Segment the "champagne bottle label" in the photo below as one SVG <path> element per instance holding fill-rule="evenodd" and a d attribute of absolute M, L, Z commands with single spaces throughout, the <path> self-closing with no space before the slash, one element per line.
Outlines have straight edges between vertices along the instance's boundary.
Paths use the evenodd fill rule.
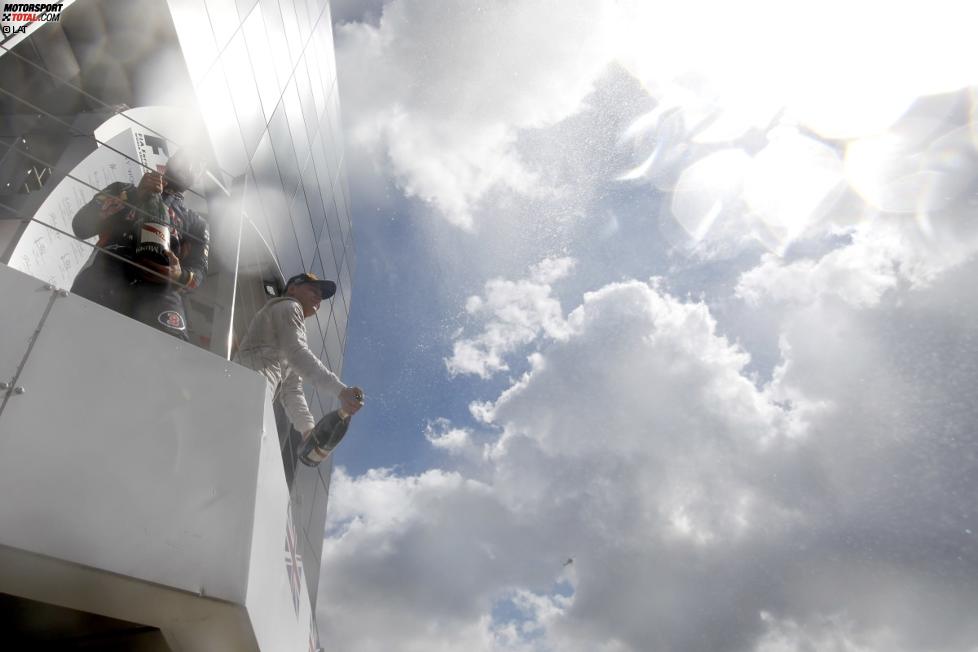
<path fill-rule="evenodd" d="M 342 439 L 346 434 L 350 421 L 350 416 L 340 409 L 325 415 L 316 425 L 305 441 L 298 459 L 307 466 L 316 466 L 323 461 Z"/>
<path fill-rule="evenodd" d="M 168 254 L 171 250 L 171 235 L 169 210 L 159 196 L 152 196 L 143 205 L 144 218 L 138 225 L 135 254 L 138 261 L 150 262 L 166 266 L 170 264 Z"/>
<path fill-rule="evenodd" d="M 328 456 L 330 451 L 324 449 L 317 446 L 303 452 L 303 453 L 299 458 L 301 462 L 307 466 L 314 467 L 319 465 Z"/>
<path fill-rule="evenodd" d="M 140 240 L 140 244 L 162 249 L 168 252 L 170 245 L 170 232 L 168 227 L 162 224 L 150 222 L 145 222 L 141 225 Z"/>
<path fill-rule="evenodd" d="M 137 260 L 144 262 L 150 262 L 167 266 L 171 263 L 168 256 L 170 231 L 166 225 L 150 222 L 145 222 L 140 225 L 139 239 L 135 251 Z"/>

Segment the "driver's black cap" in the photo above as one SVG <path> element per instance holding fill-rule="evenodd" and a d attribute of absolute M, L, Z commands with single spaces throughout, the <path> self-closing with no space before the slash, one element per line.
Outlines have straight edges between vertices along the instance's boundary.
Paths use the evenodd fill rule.
<path fill-rule="evenodd" d="M 286 284 L 286 291 L 291 285 L 314 284 L 319 288 L 322 299 L 327 299 L 333 296 L 336 291 L 336 285 L 333 281 L 320 279 L 311 273 L 304 273 L 291 277 Z"/>

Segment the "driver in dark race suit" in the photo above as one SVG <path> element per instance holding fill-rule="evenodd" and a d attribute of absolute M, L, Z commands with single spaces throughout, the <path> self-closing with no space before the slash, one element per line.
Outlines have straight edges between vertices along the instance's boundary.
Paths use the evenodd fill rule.
<path fill-rule="evenodd" d="M 136 187 L 124 182 L 111 183 L 74 215 L 72 226 L 75 235 L 82 239 L 98 235 L 97 248 L 73 283 L 72 292 L 188 342 L 186 314 L 182 294 L 195 290 L 207 275 L 209 251 L 209 230 L 206 219 L 184 205 L 183 193 L 196 181 L 197 172 L 189 159 L 178 153 L 169 159 L 165 173 L 147 172 Z M 140 216 L 140 206 L 151 193 L 159 194 L 172 222 L 169 266 L 143 262 L 139 268 L 132 263 L 136 245 L 136 226 Z"/>

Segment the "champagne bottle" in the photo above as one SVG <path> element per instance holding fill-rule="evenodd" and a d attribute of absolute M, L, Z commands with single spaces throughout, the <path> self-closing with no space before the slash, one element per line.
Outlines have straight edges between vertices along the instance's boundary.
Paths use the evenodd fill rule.
<path fill-rule="evenodd" d="M 351 415 L 346 413 L 343 409 L 339 408 L 323 417 L 314 427 L 304 443 L 298 459 L 304 464 L 311 467 L 318 466 L 340 442 L 347 432 L 351 419 Z M 362 396 L 357 396 L 358 400 L 362 403 Z"/>
<path fill-rule="evenodd" d="M 140 214 L 141 218 L 137 223 L 135 258 L 137 263 L 150 262 L 166 266 L 170 264 L 168 254 L 170 250 L 171 220 L 168 207 L 164 204 L 160 195 L 152 194 L 142 204 Z"/>

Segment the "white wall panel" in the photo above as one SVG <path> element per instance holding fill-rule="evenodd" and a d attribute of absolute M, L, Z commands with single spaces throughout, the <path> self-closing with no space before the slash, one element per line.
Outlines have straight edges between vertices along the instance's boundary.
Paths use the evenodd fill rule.
<path fill-rule="evenodd" d="M 23 359 L 35 331 L 53 294 L 46 283 L 4 265 L 0 264 L 0 297 L 3 297 L 7 308 L 4 313 L 0 338 L 0 382 L 9 382 L 13 379 L 18 367 Z M 17 303 L 11 303 L 9 297 L 17 297 Z M 0 389 L 0 403 L 5 393 Z"/>
<path fill-rule="evenodd" d="M 249 582 L 246 605 L 259 645 L 263 651 L 304 652 L 310 648 L 310 635 L 311 609 L 304 571 L 298 586 L 299 606 L 295 608 L 285 558 L 287 554 L 285 540 L 289 511 L 289 490 L 284 478 L 274 415 L 271 409 L 271 391 L 267 398 L 269 408 L 265 415 L 265 434 L 262 438 L 258 489 L 254 521 L 254 537 L 251 549 Z M 294 533 L 298 540 L 303 536 L 303 529 L 295 522 Z M 294 540 L 294 544 L 301 550 L 301 543 Z M 312 562 L 318 566 L 318 558 Z"/>
<path fill-rule="evenodd" d="M 0 417 L 0 494 L 9 498 L 0 502 L 0 544 L 22 549 L 164 585 L 242 603 L 245 593 L 265 386 L 258 375 L 74 295 L 56 299 L 18 382 L 27 392 L 12 397 Z M 17 291 L 4 295 L 12 306 L 36 300 L 37 289 L 17 283 Z M 3 268 L 1 277 L 15 273 Z"/>

